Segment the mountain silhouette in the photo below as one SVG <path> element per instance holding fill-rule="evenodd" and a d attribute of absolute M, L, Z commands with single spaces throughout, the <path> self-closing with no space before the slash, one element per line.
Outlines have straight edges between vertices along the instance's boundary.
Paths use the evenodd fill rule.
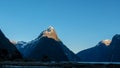
<path fill-rule="evenodd" d="M 5 36 L 1 30 L 0 31 L 0 60 L 11 60 L 22 59 L 22 56 L 15 46 L 15 45 L 12 44 Z"/>
<path fill-rule="evenodd" d="M 27 43 L 20 42 L 22 43 L 20 44 L 21 43 L 17 44 L 16 44 L 18 49 L 22 54 L 25 60 L 26 59 L 30 60 L 45 61 L 57 61 L 55 62 L 64 61 L 77 61 L 80 59 L 71 51 L 61 42 L 56 33 L 54 28 L 53 27 L 49 27 L 49 28 L 43 31 L 36 39 L 31 41 Z"/>
<path fill-rule="evenodd" d="M 89 48 L 79 52 L 78 54 L 77 52 L 77 56 L 79 56 L 81 60 L 81 61 L 86 62 L 120 62 L 120 35 L 118 34 L 116 34 L 112 39 L 112 41 L 108 40 L 104 40 L 98 43 L 95 47 Z"/>
<path fill-rule="evenodd" d="M 112 41 L 110 45 L 112 55 L 111 56 L 111 61 L 114 62 L 120 62 L 120 34 L 116 34 L 112 39 Z"/>

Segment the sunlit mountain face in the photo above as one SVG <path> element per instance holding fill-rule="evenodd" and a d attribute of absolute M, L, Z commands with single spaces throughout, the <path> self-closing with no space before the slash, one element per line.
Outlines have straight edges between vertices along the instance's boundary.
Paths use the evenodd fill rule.
<path fill-rule="evenodd" d="M 120 35 L 118 34 L 117 34 L 112 38 L 112 42 L 111 40 L 104 40 L 100 42 L 94 47 L 81 51 L 78 53 L 76 54 L 80 57 L 81 61 L 88 62 L 120 62 Z"/>
<path fill-rule="evenodd" d="M 24 58 L 25 59 L 32 60 L 47 61 L 59 61 L 57 62 L 62 61 L 79 61 L 79 58 L 70 50 L 62 43 L 58 37 L 54 28 L 50 26 L 50 27 L 40 33 L 40 35 L 35 39 L 29 42 L 26 42 L 28 43 L 22 41 L 17 43 L 16 46 L 19 51 L 20 51 Z"/>
<path fill-rule="evenodd" d="M 111 42 L 111 40 L 107 39 L 106 40 L 102 40 L 100 43 L 104 44 L 105 46 L 109 46 Z"/>
<path fill-rule="evenodd" d="M 0 60 L 13 60 L 22 59 L 22 56 L 15 46 L 15 45 L 10 42 L 5 36 L 0 29 Z"/>

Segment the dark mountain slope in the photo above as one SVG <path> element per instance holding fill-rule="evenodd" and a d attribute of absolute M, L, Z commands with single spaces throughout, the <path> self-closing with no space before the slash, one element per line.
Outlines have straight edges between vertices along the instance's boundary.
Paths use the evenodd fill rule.
<path fill-rule="evenodd" d="M 17 47 L 19 50 L 23 55 L 25 59 L 32 60 L 47 61 L 59 61 L 57 62 L 62 61 L 78 61 L 79 59 L 77 56 L 64 45 L 57 36 L 57 35 L 53 27 L 49 27 L 48 29 L 43 31 L 36 39 L 31 41 L 26 44 L 21 45 L 17 45 Z"/>
<path fill-rule="evenodd" d="M 0 29 L 0 60 L 10 60 L 21 59 L 22 57 L 20 53 L 15 46 L 15 45 L 12 44 L 5 36 Z"/>

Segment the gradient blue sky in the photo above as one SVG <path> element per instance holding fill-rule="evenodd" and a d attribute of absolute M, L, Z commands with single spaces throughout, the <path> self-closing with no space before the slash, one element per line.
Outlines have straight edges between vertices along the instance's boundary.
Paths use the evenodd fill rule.
<path fill-rule="evenodd" d="M 23 40 L 24 41 L 28 41 L 32 40 L 37 37 L 40 33 L 42 31 L 48 27 L 49 25 L 54 26 L 59 37 L 67 47 L 71 49 L 72 51 L 76 53 L 81 50 L 95 46 L 100 40 L 106 39 L 110 39 L 116 34 L 120 34 L 120 0 L 0 0 L 0 28 L 9 39 L 17 41 Z"/>

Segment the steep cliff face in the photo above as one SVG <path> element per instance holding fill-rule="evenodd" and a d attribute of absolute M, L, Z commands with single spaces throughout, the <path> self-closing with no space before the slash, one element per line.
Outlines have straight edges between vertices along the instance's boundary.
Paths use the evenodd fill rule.
<path fill-rule="evenodd" d="M 15 46 L 15 45 L 12 44 L 5 36 L 0 29 L 0 60 L 11 60 L 22 59 L 22 56 Z"/>
<path fill-rule="evenodd" d="M 120 62 L 120 34 L 116 34 L 112 39 L 112 41 L 110 45 L 112 55 L 111 56 L 111 61 L 114 62 Z"/>

